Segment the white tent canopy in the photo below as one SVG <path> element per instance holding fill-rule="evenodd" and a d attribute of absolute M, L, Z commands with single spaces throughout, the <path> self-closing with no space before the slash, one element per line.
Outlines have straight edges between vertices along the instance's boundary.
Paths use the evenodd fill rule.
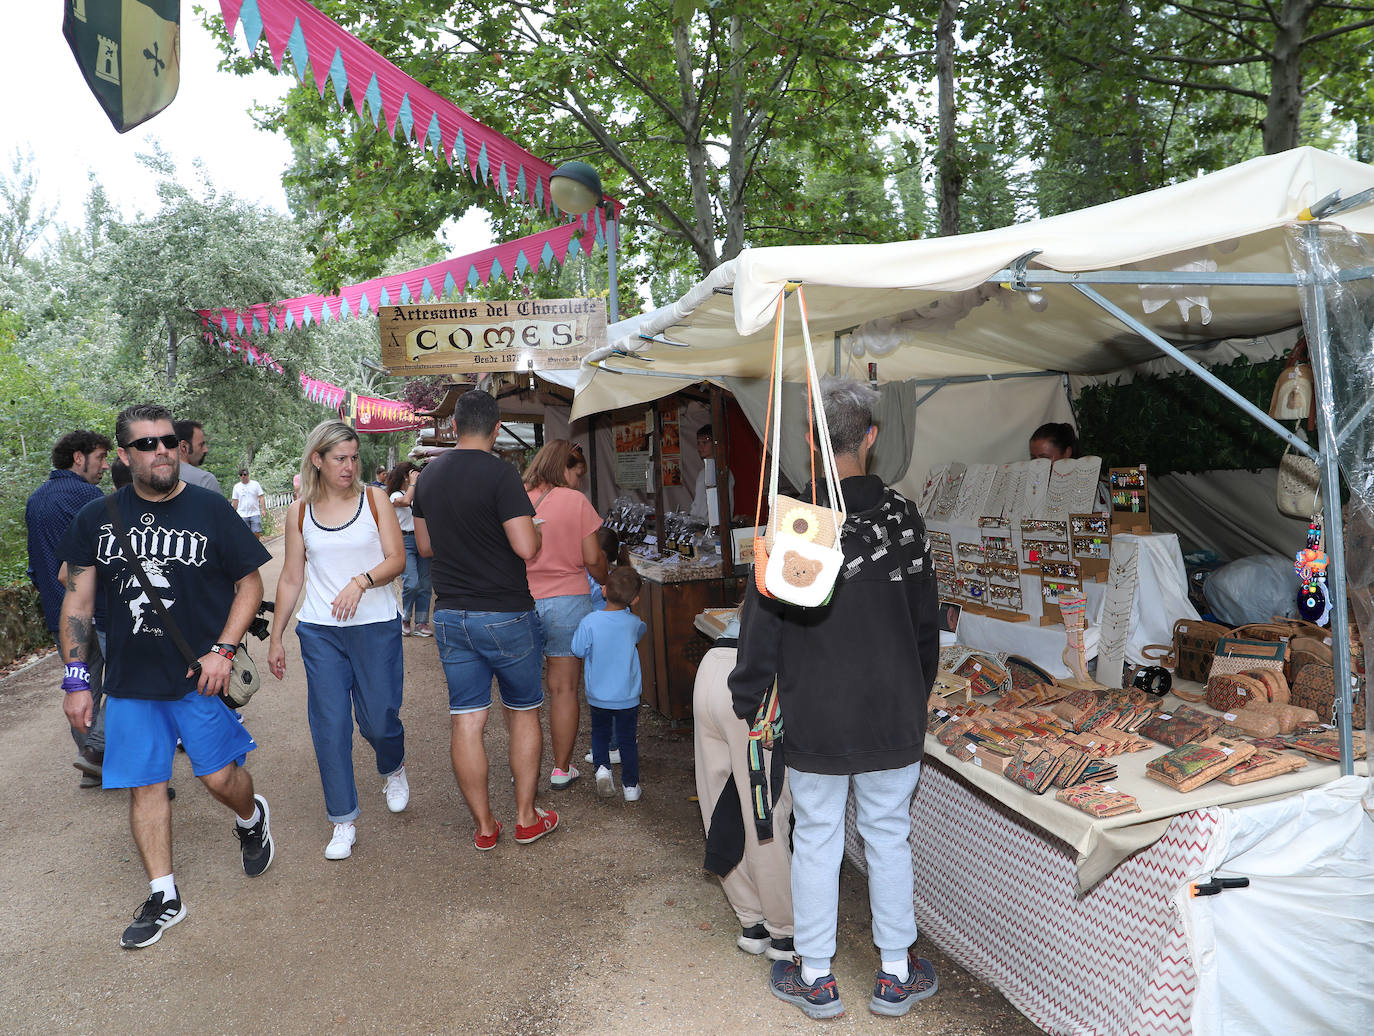
<path fill-rule="evenodd" d="M 1027 292 L 988 281 L 1033 252 L 1027 268 L 1072 273 L 1107 271 L 1289 273 L 1290 267 L 1285 227 L 1335 191 L 1344 199 L 1374 187 L 1374 168 L 1311 148 L 1298 148 L 1134 197 L 978 234 L 875 245 L 822 245 L 750 249 L 718 268 L 675 303 L 616 327 L 622 334 L 579 375 L 574 417 L 647 401 L 671 393 L 681 381 L 767 376 L 777 296 L 790 281 L 803 285 L 812 337 L 819 353 L 828 353 L 837 334 L 850 362 L 877 362 L 880 381 L 1042 372 L 1101 374 L 1159 355 L 1160 349 L 1063 283 Z M 1126 282 L 1099 287 L 1102 294 L 1161 336 L 1178 345 L 1267 334 L 1300 324 L 1299 294 L 1292 286 L 1143 285 Z M 1374 236 L 1374 205 L 1347 210 L 1334 220 L 1355 233 Z M 800 381 L 799 321 L 789 305 L 786 377 Z"/>

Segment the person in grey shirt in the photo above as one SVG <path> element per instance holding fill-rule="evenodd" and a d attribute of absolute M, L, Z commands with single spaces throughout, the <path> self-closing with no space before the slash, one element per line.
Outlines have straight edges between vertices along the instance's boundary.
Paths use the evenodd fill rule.
<path fill-rule="evenodd" d="M 204 462 L 208 452 L 208 443 L 201 423 L 193 420 L 179 420 L 174 422 L 174 429 L 179 441 L 180 473 L 182 480 L 190 484 L 204 487 L 223 497 L 222 489 L 217 477 L 201 466 Z"/>

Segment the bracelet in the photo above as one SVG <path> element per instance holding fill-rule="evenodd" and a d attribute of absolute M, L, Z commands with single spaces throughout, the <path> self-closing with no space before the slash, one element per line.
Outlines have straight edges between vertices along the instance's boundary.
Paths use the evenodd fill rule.
<path fill-rule="evenodd" d="M 375 583 L 369 571 L 364 571 L 362 574 L 366 579 L 370 586 L 375 587 Z"/>
<path fill-rule="evenodd" d="M 65 664 L 64 671 L 64 678 L 61 684 L 63 691 L 67 694 L 90 690 L 89 676 L 90 677 L 88 664 L 83 661 L 73 661 Z"/>
<path fill-rule="evenodd" d="M 232 662 L 237 652 L 237 646 L 229 643 L 217 643 L 211 649 L 212 652 L 218 654 Z"/>

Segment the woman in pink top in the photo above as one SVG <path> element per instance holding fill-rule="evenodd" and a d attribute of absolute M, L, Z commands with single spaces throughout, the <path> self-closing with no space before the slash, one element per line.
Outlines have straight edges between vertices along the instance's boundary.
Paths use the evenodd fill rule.
<path fill-rule="evenodd" d="M 601 584 L 607 579 L 607 564 L 595 534 L 603 522 L 587 498 L 578 489 L 587 465 L 577 444 L 561 439 L 548 442 L 529 463 L 523 478 L 543 538 L 539 553 L 527 562 L 528 582 L 544 634 L 551 737 L 554 759 L 551 788 L 565 788 L 581 775 L 571 763 L 580 719 L 578 688 L 582 665 L 571 649 L 572 636 L 583 617 L 593 610 L 586 577 L 588 572 Z"/>

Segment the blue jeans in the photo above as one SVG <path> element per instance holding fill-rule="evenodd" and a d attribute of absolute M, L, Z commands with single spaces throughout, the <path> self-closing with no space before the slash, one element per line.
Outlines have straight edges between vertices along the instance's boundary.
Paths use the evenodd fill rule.
<path fill-rule="evenodd" d="M 626 709 L 614 710 L 591 706 L 591 747 L 594 767 L 609 767 L 609 753 L 613 734 L 621 755 L 621 782 L 623 787 L 634 787 L 640 783 L 637 725 L 639 706 Z"/>
<path fill-rule="evenodd" d="M 829 973 L 835 948 L 838 902 L 838 879 L 844 848 L 846 799 L 851 786 L 855 795 L 858 831 L 863 840 L 868 879 L 873 938 L 884 960 L 903 959 L 917 937 L 913 898 L 913 870 L 909 839 L 911 827 L 910 804 L 919 778 L 920 762 L 903 768 L 846 775 L 815 774 L 786 768 L 793 800 L 794 829 L 791 880 L 794 911 L 796 951 L 806 965 Z"/>
<path fill-rule="evenodd" d="M 390 775 L 404 763 L 404 731 L 399 716 L 403 687 L 403 668 L 400 621 L 398 617 L 382 622 L 343 627 L 298 623 L 297 630 L 308 687 L 308 717 L 324 793 L 326 813 L 332 823 L 352 822 L 360 813 L 352 760 L 352 738 L 355 715 L 359 732 L 375 750 L 379 775 Z"/>
<path fill-rule="evenodd" d="M 457 715 L 488 710 L 492 705 L 491 687 L 493 676 L 497 679 L 503 704 L 507 709 L 522 711 L 540 708 L 543 702 L 543 637 L 539 621 L 534 612 L 488 612 L 441 609 L 434 613 L 434 632 L 448 687 L 450 714 Z"/>
<path fill-rule="evenodd" d="M 403 620 L 409 621 L 413 607 L 415 624 L 428 623 L 432 591 L 431 576 L 431 558 L 420 557 L 413 532 L 403 532 L 406 557 L 406 566 L 403 578 L 401 614 Z"/>

